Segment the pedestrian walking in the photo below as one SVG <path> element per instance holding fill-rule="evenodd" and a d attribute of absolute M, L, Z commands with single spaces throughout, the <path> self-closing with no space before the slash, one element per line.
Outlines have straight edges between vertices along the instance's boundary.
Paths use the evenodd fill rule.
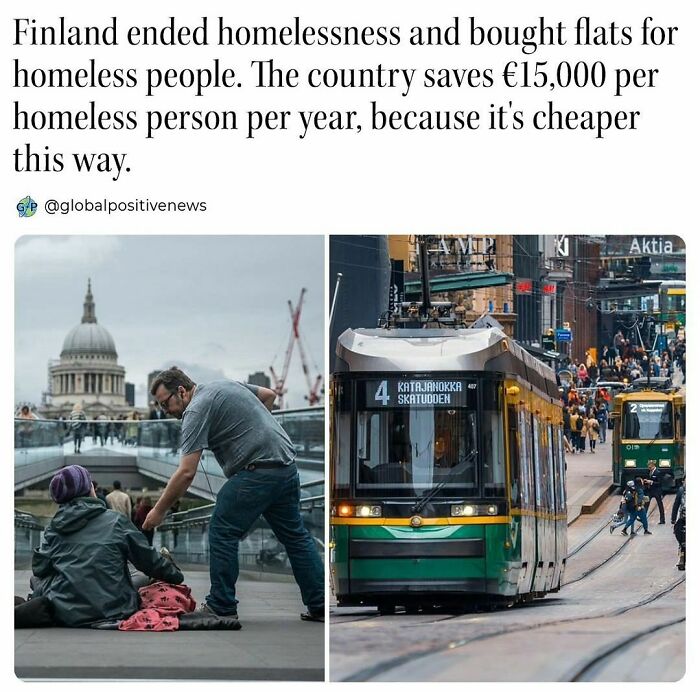
<path fill-rule="evenodd" d="M 119 512 L 131 520 L 132 504 L 129 495 L 121 490 L 122 486 L 120 480 L 115 480 L 113 483 L 113 489 L 106 497 L 107 506 L 111 509 Z"/>
<path fill-rule="evenodd" d="M 572 406 L 570 410 L 570 415 L 569 420 L 571 432 L 572 445 L 575 452 L 580 451 L 581 445 L 580 446 L 581 438 L 581 432 L 583 428 L 583 422 L 575 406 Z"/>
<path fill-rule="evenodd" d="M 597 409 L 596 416 L 599 426 L 600 443 L 605 444 L 606 440 L 608 423 L 608 419 L 609 419 L 607 407 L 605 403 L 601 402 Z"/>
<path fill-rule="evenodd" d="M 106 506 L 106 494 L 103 488 L 94 480 L 92 480 L 92 484 L 96 498 L 102 501 Z"/>
<path fill-rule="evenodd" d="M 646 498 L 640 477 L 634 480 L 627 481 L 627 489 L 624 495 L 628 517 L 622 532 L 622 535 L 628 536 L 628 529 L 631 529 L 631 535 L 635 536 L 634 525 L 635 518 L 641 523 L 644 530 L 644 534 L 652 535 L 648 528 L 648 521 L 646 507 Z"/>
<path fill-rule="evenodd" d="M 624 497 L 623 497 L 618 508 L 618 510 L 611 518 L 609 531 L 611 535 L 616 528 L 625 524 L 628 518 L 628 512 L 627 503 Z"/>
<path fill-rule="evenodd" d="M 646 490 L 646 494 L 651 498 L 655 499 L 657 503 L 659 511 L 659 525 L 665 524 L 665 512 L 663 502 L 663 492 L 662 483 L 663 475 L 656 466 L 654 461 L 648 462 L 649 476 L 648 480 L 645 480 Z"/>
<path fill-rule="evenodd" d="M 81 454 L 81 447 L 84 429 L 86 425 L 87 418 L 80 403 L 76 403 L 73 407 L 69 418 L 70 422 L 70 427 L 73 437 L 75 454 Z"/>
<path fill-rule="evenodd" d="M 587 422 L 587 432 L 589 443 L 590 452 L 595 454 L 596 443 L 598 439 L 600 426 L 595 416 L 593 411 L 591 411 L 590 416 Z"/>
<path fill-rule="evenodd" d="M 109 423 L 106 414 L 99 414 L 96 419 L 97 421 L 96 426 L 101 446 L 104 447 L 107 441 L 107 436 Z"/>
<path fill-rule="evenodd" d="M 579 446 L 579 451 L 584 454 L 586 450 L 586 442 L 588 435 L 588 421 L 584 407 L 579 407 L 579 419 L 576 425 L 580 425 Z"/>
<path fill-rule="evenodd" d="M 19 447 L 23 448 L 31 446 L 31 441 L 34 430 L 34 421 L 38 420 L 38 418 L 30 409 L 28 405 L 22 405 L 20 412 L 15 418 L 22 422 L 17 424 L 16 428 L 18 433 L 19 443 Z"/>
<path fill-rule="evenodd" d="M 227 480 L 218 493 L 209 526 L 210 566 L 210 590 L 202 609 L 217 614 L 237 617 L 236 583 L 239 573 L 238 551 L 240 541 L 262 514 L 286 550 L 307 611 L 301 619 L 323 621 L 325 605 L 324 568 L 312 537 L 304 525 L 299 508 L 300 493 L 299 478 L 295 462 L 295 449 L 286 433 L 270 413 L 277 394 L 270 389 L 226 380 L 197 384 L 178 368 L 174 367 L 159 374 L 153 382 L 151 393 L 164 410 L 182 420 L 181 439 L 181 461 L 155 506 L 143 522 L 143 529 L 150 530 L 161 523 L 169 507 L 182 496 L 193 481 L 203 450 L 211 449 Z"/>
<path fill-rule="evenodd" d="M 684 480 L 683 479 L 676 493 L 676 496 L 672 510 L 671 522 L 674 528 L 674 534 L 679 546 L 679 559 L 676 567 L 683 572 L 685 570 L 686 554 L 686 489 Z"/>

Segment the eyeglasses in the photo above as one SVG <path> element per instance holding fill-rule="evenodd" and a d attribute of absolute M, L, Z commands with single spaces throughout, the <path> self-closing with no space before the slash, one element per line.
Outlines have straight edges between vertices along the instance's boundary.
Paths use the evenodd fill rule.
<path fill-rule="evenodd" d="M 168 403 L 171 397 L 175 395 L 175 392 L 172 392 L 166 399 L 160 402 L 159 403 L 160 408 L 164 411 L 168 412 Z"/>

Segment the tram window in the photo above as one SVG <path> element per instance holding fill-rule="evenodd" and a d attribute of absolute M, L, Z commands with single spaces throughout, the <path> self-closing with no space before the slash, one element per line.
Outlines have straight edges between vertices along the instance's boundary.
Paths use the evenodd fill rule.
<path fill-rule="evenodd" d="M 522 495 L 520 453 L 518 435 L 518 416 L 517 411 L 514 405 L 508 405 L 508 445 L 510 457 L 510 475 L 511 507 L 520 507 L 522 500 Z"/>
<path fill-rule="evenodd" d="M 552 443 L 552 425 L 543 426 L 544 439 L 543 440 L 547 455 L 547 504 L 550 511 L 556 511 L 555 498 L 555 458 L 553 454 Z"/>
<path fill-rule="evenodd" d="M 485 497 L 505 497 L 505 462 L 502 399 L 502 387 L 497 383 L 485 382 L 482 389 L 483 415 L 481 432 L 482 448 L 482 464 L 483 492 Z"/>
<path fill-rule="evenodd" d="M 535 504 L 538 509 L 543 508 L 546 504 L 545 499 L 544 486 L 545 488 L 544 471 L 545 460 L 542 455 L 541 437 L 539 420 L 533 416 L 532 421 L 533 459 L 533 466 L 535 473 Z"/>
<path fill-rule="evenodd" d="M 445 481 L 441 495 L 474 497 L 478 494 L 478 458 L 471 455 L 471 451 L 477 449 L 477 429 L 476 412 L 463 409 L 398 408 L 380 410 L 358 411 L 356 427 L 356 447 L 357 469 L 355 480 L 358 493 L 410 496 L 420 494 Z"/>
<path fill-rule="evenodd" d="M 550 453 L 552 457 L 552 462 L 553 476 L 552 483 L 553 501 L 554 507 L 557 513 L 562 510 L 561 481 L 561 474 L 562 472 L 559 460 L 559 454 L 560 442 L 559 429 L 550 425 L 549 427 L 550 447 Z"/>
<path fill-rule="evenodd" d="M 558 488 L 559 504 L 559 508 L 562 512 L 566 509 L 566 465 L 564 453 L 563 428 L 559 427 L 557 430 L 557 436 L 558 442 L 557 457 L 556 461 L 559 469 L 559 483 Z"/>
<path fill-rule="evenodd" d="M 519 421 L 521 468 L 522 473 L 521 475 L 523 507 L 532 509 L 534 505 L 534 497 L 532 457 L 532 428 L 529 411 L 524 410 L 519 411 Z"/>
<path fill-rule="evenodd" d="M 350 387 L 346 384 L 339 384 L 336 389 L 335 411 L 334 452 L 333 460 L 334 466 L 333 478 L 335 495 L 339 498 L 345 498 L 349 496 L 351 472 L 351 426 L 352 422 L 350 392 Z"/>
<path fill-rule="evenodd" d="M 665 439 L 673 438 L 673 427 L 671 413 L 671 403 L 662 401 L 634 401 L 624 403 L 623 432 L 622 437 L 626 439 L 638 439 L 642 440 Z"/>

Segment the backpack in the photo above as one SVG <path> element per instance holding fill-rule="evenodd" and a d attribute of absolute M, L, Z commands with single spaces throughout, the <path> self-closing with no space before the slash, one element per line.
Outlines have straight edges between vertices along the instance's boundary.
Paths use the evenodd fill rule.
<path fill-rule="evenodd" d="M 579 416 L 576 421 L 575 425 L 576 427 L 576 431 L 579 432 L 583 429 L 583 419 Z"/>

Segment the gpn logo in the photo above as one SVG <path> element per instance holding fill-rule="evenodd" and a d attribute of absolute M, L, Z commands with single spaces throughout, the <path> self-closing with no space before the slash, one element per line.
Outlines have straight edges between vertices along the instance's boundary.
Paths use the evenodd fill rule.
<path fill-rule="evenodd" d="M 37 203 L 28 195 L 17 203 L 17 209 L 20 218 L 25 217 L 29 217 L 33 216 L 36 212 L 38 207 Z"/>

